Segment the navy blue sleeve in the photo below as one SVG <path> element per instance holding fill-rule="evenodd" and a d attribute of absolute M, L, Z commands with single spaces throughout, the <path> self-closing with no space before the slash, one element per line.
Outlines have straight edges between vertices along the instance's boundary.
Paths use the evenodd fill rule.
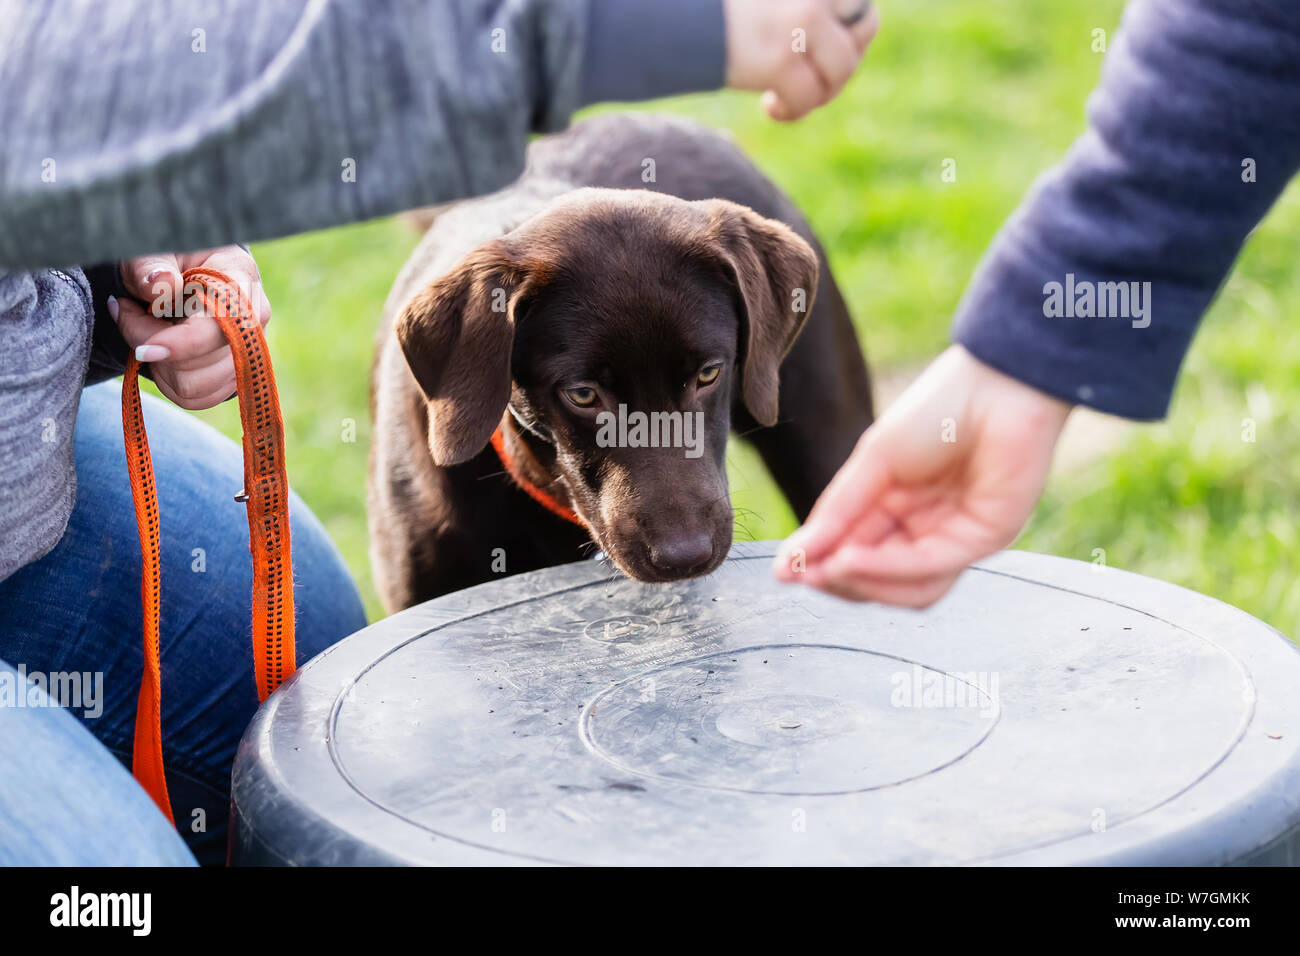
<path fill-rule="evenodd" d="M 1248 236 L 1300 167 L 1300 3 L 1295 0 L 1132 0 L 1108 54 L 1100 85 L 1088 102 L 1089 127 L 1060 165 L 1041 178 L 996 238 L 958 309 L 953 339 L 984 362 L 1055 397 L 1133 419 L 1156 419 L 1165 415 L 1178 371 L 1196 328 Z"/>

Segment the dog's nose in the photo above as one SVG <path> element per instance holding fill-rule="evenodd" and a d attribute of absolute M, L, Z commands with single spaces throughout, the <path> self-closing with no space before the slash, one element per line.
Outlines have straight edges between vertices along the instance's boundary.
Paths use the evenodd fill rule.
<path fill-rule="evenodd" d="M 688 574 L 707 565 L 713 557 L 713 537 L 705 532 L 687 532 L 674 536 L 665 538 L 653 544 L 650 550 L 650 562 L 659 572 Z"/>

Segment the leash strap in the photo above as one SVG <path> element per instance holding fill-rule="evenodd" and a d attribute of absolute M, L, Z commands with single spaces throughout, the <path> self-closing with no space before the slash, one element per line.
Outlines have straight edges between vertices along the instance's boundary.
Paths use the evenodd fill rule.
<path fill-rule="evenodd" d="M 587 526 L 574 510 L 563 505 L 551 495 L 527 479 L 517 467 L 513 458 L 507 450 L 502 430 L 499 425 L 491 437 L 491 443 L 508 474 L 518 487 L 552 513 L 585 529 Z"/>
<path fill-rule="evenodd" d="M 219 271 L 199 268 L 186 271 L 182 279 L 185 300 L 194 289 L 201 296 L 205 311 L 216 319 L 230 346 L 235 366 L 244 451 L 244 489 L 235 499 L 246 502 L 253 569 L 252 623 L 255 678 L 261 702 L 295 671 L 294 615 L 288 499 L 282 415 L 266 340 L 252 306 L 234 281 Z M 122 390 L 124 437 L 141 549 L 144 665 L 134 734 L 133 775 L 174 825 L 164 772 L 161 729 L 160 604 L 160 532 L 158 502 L 138 385 L 138 363 L 133 355 L 128 359 Z"/>

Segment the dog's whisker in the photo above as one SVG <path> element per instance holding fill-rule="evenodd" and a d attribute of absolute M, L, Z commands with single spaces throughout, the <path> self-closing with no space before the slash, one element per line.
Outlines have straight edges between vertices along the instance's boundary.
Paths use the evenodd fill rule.
<path fill-rule="evenodd" d="M 790 418 L 788 419 L 779 419 L 773 426 L 757 425 L 743 431 L 735 431 L 734 437 L 743 439 L 756 432 L 761 431 L 770 427 L 776 427 L 781 425 L 796 424 L 796 419 Z"/>

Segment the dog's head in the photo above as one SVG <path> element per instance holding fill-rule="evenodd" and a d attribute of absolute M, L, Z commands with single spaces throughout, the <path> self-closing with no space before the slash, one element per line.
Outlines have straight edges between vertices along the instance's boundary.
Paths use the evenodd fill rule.
<path fill-rule="evenodd" d="M 737 398 L 760 425 L 777 423 L 779 366 L 798 334 L 816 293 L 817 259 L 809 245 L 785 225 L 723 199 L 691 202 L 650 192 L 587 189 L 564 195 L 508 235 L 478 247 L 407 303 L 394 328 L 407 362 L 427 401 L 429 450 L 441 467 L 463 463 L 482 451 L 507 411 L 523 426 L 510 428 L 531 480 L 577 512 L 610 559 L 629 576 L 644 581 L 666 581 L 708 573 L 722 562 L 730 546 L 733 522 L 724 468 L 732 402 Z"/>

